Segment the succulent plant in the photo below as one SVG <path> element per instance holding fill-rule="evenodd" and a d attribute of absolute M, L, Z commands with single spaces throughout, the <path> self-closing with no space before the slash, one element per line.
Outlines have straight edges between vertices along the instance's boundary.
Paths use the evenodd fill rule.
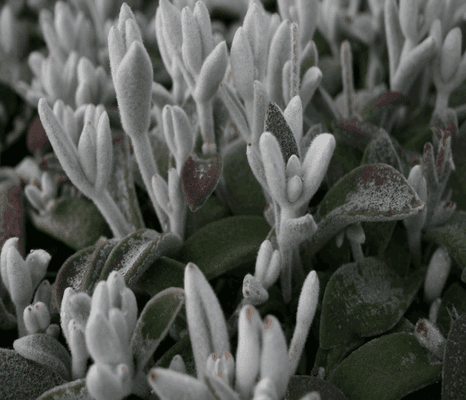
<path fill-rule="evenodd" d="M 466 80 L 466 59 L 462 37 L 466 27 L 466 6 L 460 0 L 198 0 L 123 1 L 119 0 L 9 0 L 0 8 L 0 212 L 1 225 L 0 290 L 0 399 L 131 399 L 312 400 L 440 398 L 444 400 L 465 398 L 466 227 L 465 198 L 466 105 L 462 97 Z"/>

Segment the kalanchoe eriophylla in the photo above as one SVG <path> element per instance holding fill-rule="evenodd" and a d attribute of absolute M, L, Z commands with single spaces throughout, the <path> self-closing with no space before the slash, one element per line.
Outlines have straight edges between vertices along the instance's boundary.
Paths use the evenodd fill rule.
<path fill-rule="evenodd" d="M 452 261 L 447 249 L 443 247 L 438 247 L 432 256 L 428 267 L 424 284 L 424 295 L 427 302 L 431 303 L 435 300 L 440 297 L 445 284 L 450 272 Z"/>
<path fill-rule="evenodd" d="M 204 155 L 214 155 L 217 151 L 214 133 L 214 126 L 212 102 L 227 70 L 228 58 L 226 43 L 223 41 L 214 47 L 210 18 L 205 4 L 199 0 L 196 4 L 193 11 L 187 5 L 181 11 L 167 0 L 162 0 L 156 16 L 156 24 L 157 40 L 161 53 L 173 80 L 173 95 L 180 105 L 186 97 L 185 85 L 195 101 L 202 135 L 204 142 L 202 149 Z"/>
<path fill-rule="evenodd" d="M 108 223 L 115 237 L 122 238 L 133 230 L 109 193 L 107 187 L 113 167 L 113 156 L 112 139 L 109 120 L 103 106 L 96 107 L 92 105 L 84 106 L 74 112 L 69 106 L 64 106 L 63 102 L 56 101 L 53 113 L 45 99 L 41 99 L 38 104 L 39 114 L 41 121 L 63 169 L 72 182 L 84 195 L 92 200 Z"/>
<path fill-rule="evenodd" d="M 150 384 L 158 396 L 165 399 L 178 399 L 186 396 L 193 399 L 233 398 L 247 400 L 253 395 L 256 400 L 267 394 L 271 398 L 281 399 L 285 394 L 290 376 L 295 372 L 317 307 L 319 288 L 319 283 L 316 272 L 312 271 L 306 279 L 300 297 L 297 315 L 297 325 L 288 352 L 285 336 L 278 320 L 269 314 L 262 322 L 258 312 L 252 305 L 244 305 L 239 312 L 238 329 L 238 345 L 235 361 L 231 355 L 226 323 L 219 302 L 212 288 L 202 273 L 196 265 L 190 263 L 186 266 L 185 274 L 186 310 L 189 330 L 198 379 L 185 374 L 186 368 L 180 355 L 174 356 L 169 369 L 153 368 L 148 377 Z"/>
<path fill-rule="evenodd" d="M 33 250 L 24 260 L 18 250 L 18 238 L 14 237 L 7 240 L 2 247 L 0 259 L 0 269 L 2 281 L 8 292 L 15 306 L 17 319 L 19 338 L 28 334 L 28 330 L 25 324 L 24 315 L 25 309 L 30 303 L 34 293 L 38 285 L 45 275 L 49 263 L 51 258 L 50 254 L 43 250 Z M 45 326 L 46 316 L 43 316 L 40 327 Z M 40 313 L 42 315 L 43 307 Z"/>
<path fill-rule="evenodd" d="M 137 162 L 140 169 L 145 186 L 164 232 L 169 229 L 167 216 L 158 203 L 152 188 L 152 176 L 159 173 L 149 138 L 149 131 L 153 75 L 152 64 L 148 54 L 142 42 L 141 34 L 133 13 L 125 2 L 121 8 L 117 25 L 111 27 L 108 36 L 108 43 L 111 71 L 117 99 L 123 129 L 130 136 Z"/>
<path fill-rule="evenodd" d="M 132 392 L 134 365 L 131 351 L 130 340 L 137 321 L 137 305 L 134 293 L 126 287 L 122 277 L 118 272 L 110 274 L 108 280 L 99 282 L 93 293 L 89 317 L 86 324 L 85 333 L 85 338 L 88 351 L 95 362 L 88 370 L 86 378 L 86 385 L 90 394 L 98 400 L 111 399 L 122 399 Z"/>
<path fill-rule="evenodd" d="M 314 138 L 301 162 L 299 157 L 300 151 L 297 144 L 301 142 L 302 130 L 302 123 L 300 118 L 291 119 L 291 115 L 302 115 L 303 112 L 289 113 L 285 110 L 284 120 L 279 118 L 281 110 L 275 106 L 276 111 L 269 111 L 269 120 L 265 122 L 276 132 L 264 132 L 261 136 L 259 143 L 260 151 L 260 159 L 248 145 L 248 160 L 256 177 L 267 189 L 274 202 L 275 212 L 275 224 L 282 265 L 282 289 L 287 302 L 291 297 L 291 265 L 299 258 L 298 246 L 305 240 L 310 238 L 318 228 L 311 215 L 303 215 L 311 198 L 317 191 L 323 179 L 331 159 L 336 143 L 332 134 L 327 133 L 321 134 Z M 294 98 L 287 109 L 292 108 Z M 300 104 L 298 96 L 296 104 Z M 269 107 L 273 107 L 273 102 Z"/>

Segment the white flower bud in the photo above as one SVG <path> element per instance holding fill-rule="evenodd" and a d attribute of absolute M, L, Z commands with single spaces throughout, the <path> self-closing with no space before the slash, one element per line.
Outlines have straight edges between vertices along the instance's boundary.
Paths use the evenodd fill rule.
<path fill-rule="evenodd" d="M 428 267 L 424 287 L 424 293 L 426 301 L 430 303 L 441 296 L 442 291 L 447 279 L 451 268 L 452 261 L 447 249 L 443 247 L 439 247 L 433 254 Z"/>
<path fill-rule="evenodd" d="M 440 56 L 440 71 L 442 79 L 445 83 L 449 82 L 456 72 L 460 63 L 461 59 L 462 39 L 462 35 L 460 27 L 454 27 L 447 35 L 442 46 Z"/>

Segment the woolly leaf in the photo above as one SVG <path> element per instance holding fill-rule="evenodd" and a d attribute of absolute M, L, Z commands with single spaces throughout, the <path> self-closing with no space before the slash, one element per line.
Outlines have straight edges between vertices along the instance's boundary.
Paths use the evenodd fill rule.
<path fill-rule="evenodd" d="M 403 174 L 403 170 L 400 158 L 396 152 L 390 136 L 385 130 L 379 129 L 374 137 L 365 149 L 363 157 L 361 161 L 361 165 L 368 164 L 382 163 L 390 165 Z"/>
<path fill-rule="evenodd" d="M 138 320 L 131 339 L 131 346 L 133 357 L 135 358 L 137 367 L 140 370 L 144 369 L 148 361 L 161 342 L 167 334 L 170 327 L 174 321 L 184 302 L 185 297 L 183 289 L 173 287 L 164 290 L 152 298 L 144 307 Z"/>
<path fill-rule="evenodd" d="M 345 143 L 357 148 L 359 150 L 363 152 L 372 139 L 374 139 L 379 129 L 376 125 L 365 121 L 360 121 L 357 117 L 347 119 L 338 121 L 332 123 L 335 137 L 343 139 Z"/>
<path fill-rule="evenodd" d="M 39 333 L 28 335 L 14 341 L 13 348 L 22 356 L 26 358 L 39 363 L 50 368 L 61 376 L 64 380 L 69 380 L 71 376 L 71 357 L 63 345 L 56 339 L 50 335 Z"/>
<path fill-rule="evenodd" d="M 420 211 L 424 206 L 418 195 L 409 185 L 403 175 L 389 165 L 381 164 L 371 164 L 358 167 L 342 178 L 328 191 L 319 205 L 318 214 L 316 221 L 319 225 L 317 230 L 310 242 L 310 249 L 313 254 L 319 250 L 327 241 L 351 223 L 366 221 L 389 221 L 403 219 Z"/>
<path fill-rule="evenodd" d="M 349 341 L 355 336 L 366 337 L 377 335 L 387 331 L 396 325 L 408 308 L 421 285 L 424 271 L 418 271 L 408 278 L 401 278 L 381 261 L 374 258 L 365 258 L 362 262 L 345 264 L 334 273 L 326 287 L 322 305 L 322 311 L 320 327 L 320 346 L 326 350 Z"/>
<path fill-rule="evenodd" d="M 397 400 L 414 391 L 435 382 L 441 378 L 442 364 L 430 365 L 428 358 L 428 353 L 411 333 L 393 333 L 370 341 L 352 353 L 339 365 L 330 381 L 351 399 L 366 400 L 380 398 L 388 400 Z"/>
<path fill-rule="evenodd" d="M 0 398 L 6 400 L 29 399 L 35 399 L 44 392 L 66 382 L 60 375 L 49 368 L 42 365 L 36 362 L 23 357 L 13 350 L 1 348 L 0 353 L 1 366 L 0 369 Z"/>
<path fill-rule="evenodd" d="M 180 238 L 177 234 L 167 233 L 161 234 L 153 230 L 147 229 L 141 229 L 122 239 L 112 250 L 107 259 L 100 275 L 101 279 L 106 279 L 111 271 L 115 270 L 120 272 L 124 278 L 127 286 L 134 284 L 154 261 L 160 257 L 165 255 L 169 255 L 175 252 L 180 248 L 182 243 Z"/>
<path fill-rule="evenodd" d="M 85 378 L 65 383 L 55 387 L 47 391 L 37 398 L 37 400 L 77 400 L 75 399 L 84 400 L 93 400 L 88 391 L 86 385 L 86 379 Z"/>
<path fill-rule="evenodd" d="M 251 216 L 236 216 L 223 219 L 212 223 L 202 228 L 185 241 L 177 257 L 181 261 L 185 263 L 192 262 L 198 265 L 208 280 L 224 273 L 244 263 L 254 261 L 260 246 L 262 242 L 269 232 L 271 228 L 263 217 Z"/>

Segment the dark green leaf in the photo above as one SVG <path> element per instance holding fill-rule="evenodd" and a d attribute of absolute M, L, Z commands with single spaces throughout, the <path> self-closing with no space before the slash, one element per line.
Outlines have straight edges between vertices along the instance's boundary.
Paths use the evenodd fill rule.
<path fill-rule="evenodd" d="M 145 306 L 137 322 L 131 341 L 132 353 L 137 365 L 137 370 L 143 370 L 162 340 L 163 340 L 181 308 L 184 302 L 185 297 L 183 289 L 172 287 L 164 290 L 152 298 Z"/>
<path fill-rule="evenodd" d="M 384 129 L 379 129 L 364 151 L 363 157 L 361 161 L 361 165 L 368 164 L 382 163 L 390 165 L 403 174 L 403 167 L 400 159 L 397 153 L 396 153 L 394 145 L 390 136 Z"/>
<path fill-rule="evenodd" d="M 375 125 L 365 121 L 361 121 L 355 117 L 347 119 L 333 122 L 332 125 L 334 134 L 336 139 L 340 139 L 352 147 L 354 147 L 360 151 L 363 152 L 369 143 L 375 138 L 379 128 Z"/>
<path fill-rule="evenodd" d="M 455 282 L 450 286 L 449 286 L 442 296 L 442 300 L 441 304 L 439 308 L 437 319 L 437 325 L 442 334 L 446 337 L 449 333 L 451 324 L 451 318 L 450 313 L 455 309 L 460 316 L 466 313 L 466 291 L 459 282 Z"/>
<path fill-rule="evenodd" d="M 30 215 L 36 228 L 63 242 L 74 249 L 79 250 L 92 245 L 102 236 L 112 237 L 112 235 L 106 222 L 92 201 L 85 198 L 71 197 L 59 199 L 51 211 L 45 215 L 41 215 L 31 212 Z"/>
<path fill-rule="evenodd" d="M 454 400 L 466 398 L 466 314 L 464 314 L 452 324 L 448 337 L 446 347 L 442 375 L 442 400 Z"/>
<path fill-rule="evenodd" d="M 349 400 L 372 400 L 376 399 L 393 400 L 398 400 L 407 394 L 440 380 L 442 364 L 431 365 L 428 360 L 428 352 L 418 342 L 414 335 L 409 333 L 393 333 L 370 341 L 352 353 L 339 365 L 330 381 L 347 395 Z"/>
<path fill-rule="evenodd" d="M 57 310 L 60 310 L 60 307 L 65 289 L 68 287 L 72 287 L 76 291 L 81 291 L 83 278 L 91 264 L 92 258 L 95 248 L 95 246 L 90 246 L 79 251 L 67 259 L 58 272 L 53 286 L 52 297 L 52 303 Z"/>
<path fill-rule="evenodd" d="M 168 368 L 172 360 L 176 355 L 180 355 L 185 363 L 186 369 L 187 374 L 193 376 L 197 378 L 196 371 L 196 367 L 193 354 L 190 340 L 189 335 L 187 335 L 181 339 L 164 354 L 156 363 L 155 367 Z"/>
<path fill-rule="evenodd" d="M 155 261 L 151 267 L 147 269 L 140 279 L 138 283 L 139 286 L 152 296 L 154 296 L 163 290 L 172 287 L 184 287 L 184 272 L 186 264 L 167 257 L 161 257 Z"/>
<path fill-rule="evenodd" d="M 362 222 L 362 227 L 364 231 L 366 239 L 364 243 L 364 247 L 366 256 L 371 256 L 375 257 L 380 256 L 384 253 L 392 237 L 397 221 L 387 221 L 385 222 Z"/>
<path fill-rule="evenodd" d="M 371 101 L 367 103 L 363 110 L 361 112 L 361 116 L 364 120 L 383 127 L 385 123 L 391 120 L 396 111 L 403 106 L 410 106 L 410 101 L 407 96 L 400 92 L 395 92 L 387 91 Z"/>
<path fill-rule="evenodd" d="M 211 223 L 192 235 L 183 245 L 177 257 L 178 260 L 184 263 L 193 262 L 201 269 L 207 279 L 211 279 L 228 271 L 244 263 L 252 261 L 256 258 L 260 245 L 270 231 L 270 227 L 263 217 L 251 216 L 237 216 L 227 218 Z"/>
<path fill-rule="evenodd" d="M 396 325 L 402 317 L 413 300 L 422 283 L 425 272 L 424 270 L 416 272 L 408 278 L 401 278 L 381 261 L 374 258 L 365 258 L 362 262 L 346 264 L 339 268 L 331 278 L 326 287 L 322 307 L 322 314 L 320 322 L 320 346 L 325 349 L 331 348 L 350 341 L 355 337 L 368 337 L 377 335 L 387 331 Z"/>
<path fill-rule="evenodd" d="M 101 273 L 101 279 L 106 279 L 110 273 L 115 270 L 120 272 L 124 278 L 127 286 L 132 286 L 158 257 L 173 255 L 181 247 L 182 241 L 178 235 L 170 233 L 161 234 L 153 230 L 144 228 L 130 234 L 124 238 L 113 248 L 106 261 Z"/>
<path fill-rule="evenodd" d="M 326 381 L 316 377 L 296 375 L 291 377 L 287 389 L 284 400 L 298 400 L 309 392 L 316 391 L 320 394 L 320 400 L 347 400 L 346 396 L 336 387 L 330 383 Z"/>
<path fill-rule="evenodd" d="M 262 216 L 266 203 L 262 187 L 254 176 L 248 162 L 246 152 L 246 142 L 241 138 L 227 146 L 222 156 L 224 161 L 224 167 L 222 176 L 225 200 L 232 211 L 234 215 L 255 215 Z"/>

